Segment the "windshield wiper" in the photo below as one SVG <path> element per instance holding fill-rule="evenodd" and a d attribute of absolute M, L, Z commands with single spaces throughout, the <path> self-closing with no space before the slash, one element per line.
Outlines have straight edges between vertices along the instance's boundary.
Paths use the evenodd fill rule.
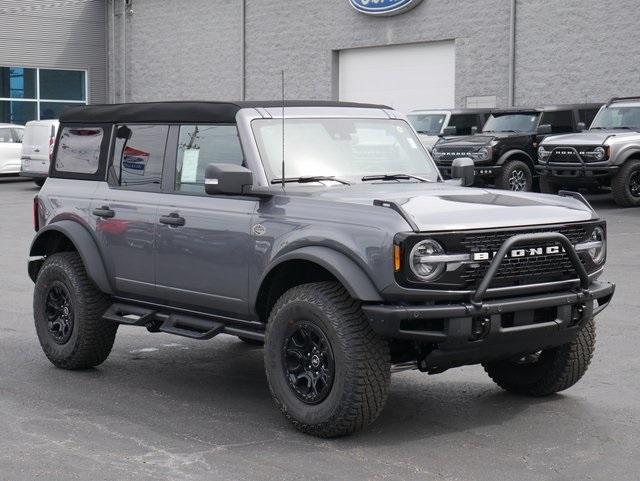
<path fill-rule="evenodd" d="M 416 131 L 418 134 L 429 135 L 435 135 L 436 133 L 435 131 L 418 130 Z"/>
<path fill-rule="evenodd" d="M 326 181 L 332 181 L 340 183 L 346 185 L 351 185 L 348 181 L 338 178 L 334 176 L 309 176 L 305 177 L 299 177 L 285 178 L 284 180 L 280 178 L 273 179 L 270 184 L 291 183 L 310 183 Z"/>
<path fill-rule="evenodd" d="M 401 180 L 408 180 L 412 179 L 417 180 L 421 182 L 431 182 L 424 178 L 417 176 L 409 174 L 381 174 L 379 175 L 370 175 L 362 177 L 363 182 L 380 180 L 384 181 Z"/>

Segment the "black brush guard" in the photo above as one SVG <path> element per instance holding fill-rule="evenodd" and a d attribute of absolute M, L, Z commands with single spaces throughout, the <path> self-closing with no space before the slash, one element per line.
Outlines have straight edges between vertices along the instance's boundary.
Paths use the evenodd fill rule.
<path fill-rule="evenodd" d="M 423 305 L 409 304 L 366 304 L 363 309 L 374 330 L 384 337 L 419 341 L 429 344 L 434 348 L 426 358 L 429 369 L 476 363 L 544 349 L 571 342 L 584 322 L 601 312 L 609 303 L 616 287 L 610 283 L 591 280 L 574 247 L 564 234 L 553 232 L 514 235 L 506 240 L 495 255 L 484 277 L 467 302 Z M 569 290 L 534 295 L 485 300 L 486 295 L 507 254 L 518 245 L 554 242 L 561 245 L 571 262 L 579 279 L 579 285 Z M 539 320 L 550 312 L 555 312 L 553 318 Z M 519 321 L 510 324 L 506 319 Z"/>

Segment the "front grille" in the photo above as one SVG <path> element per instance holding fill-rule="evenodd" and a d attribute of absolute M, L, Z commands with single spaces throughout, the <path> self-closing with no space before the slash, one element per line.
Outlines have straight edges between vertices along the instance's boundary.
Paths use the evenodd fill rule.
<path fill-rule="evenodd" d="M 504 259 L 494 279 L 491 287 L 500 287 L 508 285 L 519 285 L 549 281 L 558 281 L 577 278 L 575 270 L 566 252 L 561 254 L 543 255 L 533 257 L 513 258 Z M 569 240 L 574 245 L 587 239 L 588 235 L 586 229 L 582 226 L 566 226 L 559 228 L 544 228 L 521 231 L 508 231 L 465 234 L 460 242 L 469 252 L 496 252 L 506 240 L 514 235 L 522 233 L 559 232 L 566 236 Z M 470 285 L 477 285 L 485 275 L 491 261 L 481 261 L 466 265 L 460 271 L 460 277 Z M 556 243 L 544 243 L 546 244 L 518 245 L 518 249 L 523 249 L 553 245 Z"/>
<path fill-rule="evenodd" d="M 476 152 L 479 150 L 479 147 L 473 146 L 437 146 L 436 145 L 437 149 L 434 155 L 436 159 L 439 164 L 447 163 L 449 165 L 457 158 L 464 157 Z"/>
<path fill-rule="evenodd" d="M 563 146 L 554 148 L 551 153 L 548 160 L 551 163 L 581 163 L 581 160 L 586 163 L 598 161 L 593 155 L 593 152 L 597 146 Z"/>

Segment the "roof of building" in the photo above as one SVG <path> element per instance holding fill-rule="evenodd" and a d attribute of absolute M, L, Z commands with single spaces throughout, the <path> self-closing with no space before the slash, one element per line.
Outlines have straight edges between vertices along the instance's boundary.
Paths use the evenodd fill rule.
<path fill-rule="evenodd" d="M 232 102 L 194 101 L 169 101 L 163 102 L 112 104 L 72 107 L 65 109 L 60 117 L 60 122 L 71 123 L 115 123 L 138 122 L 192 122 L 215 123 L 234 123 L 238 111 L 245 108 L 268 108 L 279 107 L 283 105 L 282 101 L 254 101 Z M 285 107 L 340 107 L 363 108 L 390 109 L 389 107 L 382 105 L 326 101 L 310 101 L 292 100 L 283 102 Z"/>

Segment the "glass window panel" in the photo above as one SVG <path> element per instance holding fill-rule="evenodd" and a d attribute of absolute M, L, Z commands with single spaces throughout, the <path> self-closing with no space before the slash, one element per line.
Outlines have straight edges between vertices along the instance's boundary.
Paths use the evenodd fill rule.
<path fill-rule="evenodd" d="M 99 127 L 65 127 L 62 131 L 57 152 L 55 168 L 60 172 L 69 172 L 85 174 L 92 174 L 96 173 L 99 167 L 100 150 L 103 137 L 103 129 Z"/>
<path fill-rule="evenodd" d="M 40 102 L 40 119 L 43 120 L 58 119 L 65 108 L 70 107 L 80 106 L 84 104 L 73 103 L 51 102 Z"/>
<path fill-rule="evenodd" d="M 0 97 L 17 99 L 21 98 L 36 99 L 36 69 L 16 67 L 0 67 Z"/>
<path fill-rule="evenodd" d="M 48 100 L 77 100 L 81 101 L 85 100 L 85 71 L 79 71 L 55 70 L 44 69 L 40 69 L 40 98 Z"/>
<path fill-rule="evenodd" d="M 20 128 L 14 128 L 13 131 L 13 135 L 14 141 L 18 143 L 22 143 L 23 142 L 24 134 L 24 129 Z"/>
<path fill-rule="evenodd" d="M 26 122 L 37 119 L 37 102 L 21 101 L 0 101 L 0 122 L 24 125 Z"/>
<path fill-rule="evenodd" d="M 0 128 L 0 143 L 13 143 L 13 137 L 12 132 L 10 128 Z"/>
<path fill-rule="evenodd" d="M 156 191 L 160 190 L 164 159 L 164 155 L 169 127 L 160 125 L 135 125 L 129 126 L 122 125 L 118 126 L 114 152 L 113 164 L 115 172 L 121 186 L 135 190 Z"/>
<path fill-rule="evenodd" d="M 206 166 L 211 163 L 226 163 L 242 165 L 244 160 L 236 126 L 232 125 L 182 125 L 180 129 L 176 170 L 176 190 L 184 192 L 199 193 L 204 193 L 204 180 Z"/>

